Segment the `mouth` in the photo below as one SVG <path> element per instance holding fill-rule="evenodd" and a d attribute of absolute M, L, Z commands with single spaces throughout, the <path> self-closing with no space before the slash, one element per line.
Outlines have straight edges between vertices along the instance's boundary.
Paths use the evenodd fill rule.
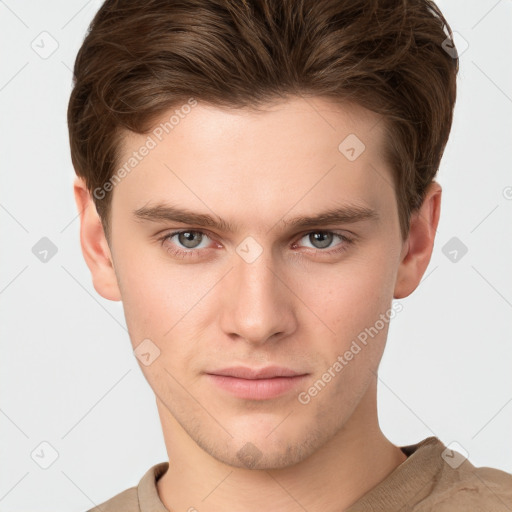
<path fill-rule="evenodd" d="M 298 387 L 304 380 L 309 373 L 301 373 L 287 368 L 274 366 L 258 369 L 243 367 L 235 367 L 227 368 L 206 373 L 206 375 L 215 386 L 239 398 L 250 400 L 266 400 L 280 396 Z"/>

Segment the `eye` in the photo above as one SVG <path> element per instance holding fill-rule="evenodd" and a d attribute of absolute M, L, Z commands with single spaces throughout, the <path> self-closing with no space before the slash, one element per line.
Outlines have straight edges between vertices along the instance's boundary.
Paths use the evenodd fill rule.
<path fill-rule="evenodd" d="M 328 248 L 331 244 L 334 238 L 334 234 L 331 232 L 312 232 L 303 237 L 307 239 L 307 241 L 313 243 L 313 248 L 322 249 Z"/>
<path fill-rule="evenodd" d="M 161 245 L 166 247 L 167 252 L 174 257 L 182 259 L 199 257 L 202 251 L 198 249 L 205 249 L 208 247 L 203 243 L 210 239 L 205 233 L 195 230 L 183 230 L 167 234 L 159 238 Z M 171 241 L 176 237 L 176 241 Z"/>
<path fill-rule="evenodd" d="M 352 243 L 352 240 L 345 236 L 334 232 L 328 231 L 314 231 L 308 233 L 303 236 L 300 240 L 305 240 L 312 244 L 312 248 L 321 250 L 323 252 L 332 252 L 330 251 L 324 251 L 324 249 L 328 249 L 332 247 L 332 243 L 337 238 L 342 242 L 334 245 L 336 247 L 335 251 L 340 250 L 346 249 L 349 244 Z"/>
<path fill-rule="evenodd" d="M 167 234 L 162 240 L 171 240 L 176 237 L 175 242 L 180 246 L 186 249 L 199 249 L 205 247 L 200 244 L 206 239 L 208 239 L 207 235 L 200 231 L 185 230 Z"/>
<path fill-rule="evenodd" d="M 198 249 L 209 249 L 209 244 L 213 240 L 205 233 L 198 230 L 182 230 L 166 234 L 159 238 L 162 245 L 166 247 L 167 252 L 177 258 L 199 258 L 204 257 L 204 252 Z M 313 249 L 313 253 L 320 255 L 332 255 L 340 253 L 348 249 L 348 247 L 355 242 L 350 238 L 337 232 L 317 230 L 304 234 L 298 241 L 306 240 L 306 243 L 310 243 L 309 249 Z M 292 245 L 295 248 L 303 244 L 296 243 Z M 340 239 L 340 243 L 332 244 L 336 239 Z"/>

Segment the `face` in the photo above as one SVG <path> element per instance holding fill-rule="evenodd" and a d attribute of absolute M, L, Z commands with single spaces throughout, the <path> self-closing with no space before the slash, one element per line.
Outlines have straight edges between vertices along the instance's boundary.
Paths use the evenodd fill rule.
<path fill-rule="evenodd" d="M 159 411 L 167 424 L 181 430 L 215 459 L 237 467 L 280 468 L 302 461 L 341 432 L 368 389 L 383 353 L 402 248 L 396 201 L 390 170 L 383 160 L 384 127 L 378 116 L 357 106 L 337 106 L 319 97 L 307 102 L 294 98 L 257 113 L 246 110 L 223 110 L 199 103 L 185 110 L 168 134 L 160 128 L 147 135 L 128 134 L 124 142 L 119 168 L 138 152 L 137 163 L 114 188 L 111 213 L 112 237 L 110 247 L 133 348 L 147 355 L 140 367 L 156 395 Z M 266 378 L 258 370 L 276 366 L 297 376 L 279 377 L 274 368 Z M 256 370 L 253 379 L 236 377 L 233 366 Z M 336 214 L 321 219 L 328 212 Z"/>

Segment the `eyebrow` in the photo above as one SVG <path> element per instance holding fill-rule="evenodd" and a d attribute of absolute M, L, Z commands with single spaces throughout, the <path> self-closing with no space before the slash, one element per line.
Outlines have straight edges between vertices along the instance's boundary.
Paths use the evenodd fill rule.
<path fill-rule="evenodd" d="M 166 221 L 214 228 L 223 232 L 236 232 L 238 226 L 217 216 L 194 212 L 185 208 L 180 208 L 164 203 L 160 203 L 153 206 L 144 206 L 132 212 L 137 221 L 149 221 L 153 222 Z M 328 224 L 346 224 L 370 220 L 379 220 L 380 216 L 376 210 L 368 207 L 352 204 L 348 204 L 340 207 L 329 209 L 312 216 L 299 216 L 289 219 L 282 219 L 276 223 L 286 227 L 295 229 L 313 227 Z"/>

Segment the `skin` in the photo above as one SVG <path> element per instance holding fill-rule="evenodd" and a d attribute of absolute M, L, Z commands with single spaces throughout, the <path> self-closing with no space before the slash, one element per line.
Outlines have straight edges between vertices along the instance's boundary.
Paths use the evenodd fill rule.
<path fill-rule="evenodd" d="M 114 188 L 111 214 L 112 236 L 109 246 L 86 184 L 77 177 L 74 192 L 81 220 L 80 243 L 97 292 L 108 300 L 122 300 L 133 349 L 147 337 L 160 349 L 160 356 L 141 370 L 154 392 L 170 464 L 156 486 L 166 509 L 177 511 L 194 507 L 203 512 L 219 512 L 233 508 L 246 511 L 340 511 L 350 506 L 407 458 L 380 430 L 377 414 L 377 371 L 385 345 L 389 323 L 305 406 L 296 397 L 316 382 L 361 333 L 391 308 L 392 300 L 406 297 L 416 289 L 430 260 L 440 212 L 441 186 L 433 181 L 420 210 L 412 215 L 408 239 L 401 240 L 396 199 L 390 170 L 381 157 L 386 128 L 377 115 L 355 105 L 337 106 L 322 98 L 307 99 L 292 97 L 261 112 L 221 109 L 200 103 Z M 309 374 L 300 386 L 276 398 L 255 401 L 238 398 L 213 385 L 203 372 L 235 365 L 259 368 L 274 364 Z M 162 201 L 238 224 L 234 232 L 164 220 L 158 222 L 136 220 L 133 210 Z M 301 230 L 291 229 L 277 222 L 300 215 L 309 216 L 348 203 L 371 207 L 379 213 L 378 220 L 320 225 Z M 195 257 L 175 257 L 171 249 L 187 250 L 185 238 L 176 236 L 162 243 L 156 239 L 178 229 L 203 231 L 195 238 Z M 367 146 L 364 152 L 352 163 L 337 149 L 341 141 L 352 132 Z M 263 250 L 256 260 L 248 264 L 235 250 L 250 235 Z M 124 161 L 146 141 L 148 135 L 126 134 L 120 162 Z M 353 237 L 352 245 L 335 236 L 326 249 L 310 235 L 322 230 Z M 259 453 L 251 467 L 239 453 L 250 442 Z M 340 253 L 326 253 L 344 247 Z"/>

